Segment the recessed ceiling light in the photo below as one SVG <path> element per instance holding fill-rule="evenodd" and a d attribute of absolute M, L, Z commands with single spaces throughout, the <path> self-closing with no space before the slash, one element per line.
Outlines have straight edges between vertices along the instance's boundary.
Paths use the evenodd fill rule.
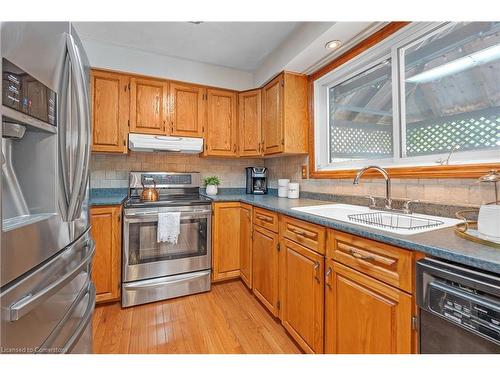
<path fill-rule="evenodd" d="M 325 48 L 333 50 L 339 48 L 342 44 L 343 43 L 339 40 L 333 40 L 331 41 L 330 41 L 325 44 Z"/>

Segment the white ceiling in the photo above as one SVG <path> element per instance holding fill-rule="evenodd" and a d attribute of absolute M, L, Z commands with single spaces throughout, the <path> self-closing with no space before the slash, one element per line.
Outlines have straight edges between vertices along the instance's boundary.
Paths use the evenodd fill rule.
<path fill-rule="evenodd" d="M 75 22 L 75 26 L 82 39 L 90 39 L 98 41 L 174 57 L 223 66 L 246 71 L 254 71 L 260 66 L 267 56 L 271 53 L 291 35 L 303 22 L 204 22 L 200 24 L 195 24 L 188 22 Z"/>

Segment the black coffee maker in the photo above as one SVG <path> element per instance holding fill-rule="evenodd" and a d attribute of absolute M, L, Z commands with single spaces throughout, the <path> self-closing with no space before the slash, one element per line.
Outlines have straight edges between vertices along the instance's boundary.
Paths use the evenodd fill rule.
<path fill-rule="evenodd" d="M 263 167 L 246 167 L 246 194 L 267 194 L 267 168 Z"/>

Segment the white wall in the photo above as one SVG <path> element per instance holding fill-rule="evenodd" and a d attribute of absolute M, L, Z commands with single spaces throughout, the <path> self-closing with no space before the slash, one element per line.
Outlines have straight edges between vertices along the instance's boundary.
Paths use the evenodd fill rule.
<path fill-rule="evenodd" d="M 249 72 L 203 63 L 161 55 L 105 43 L 89 39 L 82 39 L 83 44 L 89 58 L 92 67 L 108 69 L 152 76 L 225 88 L 237 90 L 246 90 L 254 87 L 254 81 L 253 74 Z"/>
<path fill-rule="evenodd" d="M 284 42 L 266 58 L 260 67 L 254 72 L 254 85 L 259 86 L 284 69 L 290 61 L 303 51 L 310 44 L 333 25 L 333 22 L 306 22 L 292 32 L 285 42 Z"/>

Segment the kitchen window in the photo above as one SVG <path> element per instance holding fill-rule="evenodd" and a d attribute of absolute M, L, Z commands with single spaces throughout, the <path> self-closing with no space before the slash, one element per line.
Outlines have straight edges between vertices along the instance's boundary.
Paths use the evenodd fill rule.
<path fill-rule="evenodd" d="M 314 82 L 315 112 L 315 165 L 317 171 L 347 170 L 373 164 L 389 167 L 399 167 L 480 163 L 497 163 L 500 159 L 500 22 L 472 22 L 468 23 L 418 23 L 410 25 L 326 75 Z"/>

